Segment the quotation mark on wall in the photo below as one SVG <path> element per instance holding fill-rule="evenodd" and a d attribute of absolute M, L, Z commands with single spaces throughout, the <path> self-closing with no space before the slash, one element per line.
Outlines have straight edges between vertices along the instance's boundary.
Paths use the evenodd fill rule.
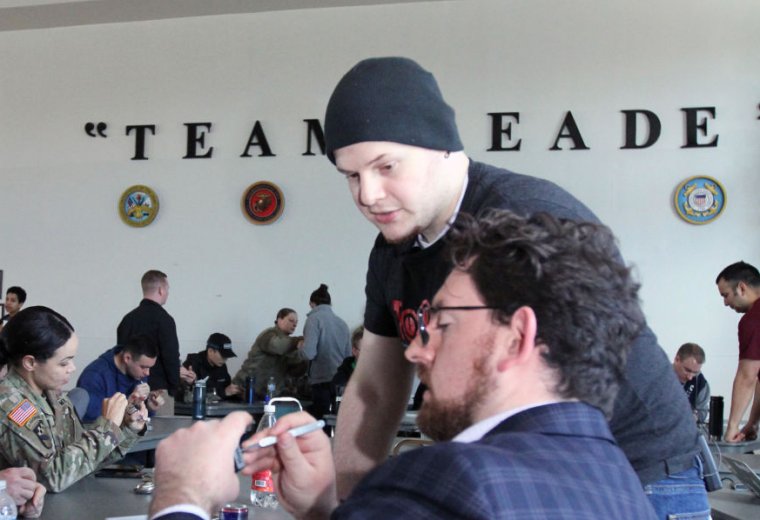
<path fill-rule="evenodd" d="M 108 137 L 105 132 L 107 128 L 107 124 L 104 122 L 99 122 L 96 124 L 92 122 L 85 123 L 84 129 L 87 135 L 91 137 L 95 138 L 99 136 L 104 138 Z"/>

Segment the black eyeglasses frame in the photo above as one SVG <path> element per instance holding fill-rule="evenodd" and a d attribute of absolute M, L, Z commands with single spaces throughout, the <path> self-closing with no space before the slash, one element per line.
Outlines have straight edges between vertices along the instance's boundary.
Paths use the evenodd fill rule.
<path fill-rule="evenodd" d="M 430 335 L 427 329 L 427 324 L 430 320 L 425 321 L 425 315 L 431 315 L 441 311 L 449 310 L 456 311 L 492 310 L 496 310 L 497 307 L 485 305 L 471 306 L 432 306 L 425 301 L 417 310 L 418 333 L 420 336 L 423 346 L 427 346 L 430 338 Z"/>

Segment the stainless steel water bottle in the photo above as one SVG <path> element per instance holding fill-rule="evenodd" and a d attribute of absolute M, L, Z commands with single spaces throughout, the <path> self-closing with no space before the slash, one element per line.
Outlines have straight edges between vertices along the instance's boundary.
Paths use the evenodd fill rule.
<path fill-rule="evenodd" d="M 196 381 L 193 390 L 193 419 L 205 419 L 206 413 L 206 380 L 202 381 Z"/>

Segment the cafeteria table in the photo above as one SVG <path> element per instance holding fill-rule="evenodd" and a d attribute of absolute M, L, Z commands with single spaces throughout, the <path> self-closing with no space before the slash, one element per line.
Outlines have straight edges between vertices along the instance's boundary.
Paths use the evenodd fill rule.
<path fill-rule="evenodd" d="M 756 450 L 760 450 L 760 440 L 755 440 L 751 441 L 744 441 L 733 443 L 722 441 L 709 441 L 708 443 L 714 456 L 718 453 L 734 454 L 743 453 L 751 453 Z"/>
<path fill-rule="evenodd" d="M 218 418 L 223 417 L 234 411 L 246 411 L 259 418 L 263 413 L 263 408 L 264 404 L 261 400 L 251 404 L 233 401 L 220 401 L 215 403 L 207 403 L 206 417 Z M 175 416 L 191 416 L 193 412 L 193 404 L 180 402 L 175 399 L 174 408 L 174 412 Z"/>
<path fill-rule="evenodd" d="M 260 400 L 250 404 L 237 401 L 225 401 L 211 402 L 207 403 L 206 417 L 211 418 L 221 418 L 234 411 L 244 411 L 248 412 L 257 420 L 263 415 L 264 402 Z M 301 409 L 305 409 L 311 405 L 311 401 L 304 400 L 300 401 L 294 398 L 284 397 L 278 399 L 289 399 L 289 401 L 277 401 L 276 403 L 278 418 L 287 413 Z M 193 407 L 192 403 L 186 403 L 175 401 L 174 406 L 174 416 L 192 416 L 193 411 Z"/>
<path fill-rule="evenodd" d="M 155 449 L 159 442 L 175 431 L 179 429 L 191 426 L 193 423 L 193 419 L 189 417 L 165 416 L 156 416 L 151 419 L 148 430 L 128 452 L 131 453 L 151 450 Z"/>
<path fill-rule="evenodd" d="M 41 517 L 42 520 L 66 520 L 80 518 L 91 520 L 98 520 L 147 514 L 151 496 L 135 494 L 133 489 L 142 480 L 134 478 L 105 478 L 89 475 L 76 483 L 61 493 L 48 493 L 45 497 L 45 503 Z M 274 511 L 263 510 L 257 511 L 255 515 L 249 513 L 249 518 L 259 520 L 280 520 L 289 519 L 293 517 L 281 508 Z M 250 505 L 250 477 L 240 476 L 240 492 L 235 502 Z"/>
<path fill-rule="evenodd" d="M 712 520 L 757 520 L 760 516 L 760 499 L 748 491 L 740 491 L 725 489 L 709 493 L 708 497 L 711 508 L 711 514 Z"/>
<path fill-rule="evenodd" d="M 150 496 L 134 494 L 133 489 L 141 480 L 133 478 L 107 478 L 88 475 L 61 493 L 47 493 L 45 500 L 45 504 L 41 518 L 45 520 L 77 518 L 86 518 L 96 520 L 146 514 L 150 501 Z M 708 494 L 713 520 L 757 520 L 760 516 L 760 499 L 746 491 L 732 490 L 727 486 L 722 490 Z M 185 417 L 155 417 L 152 422 L 153 428 L 132 450 L 154 449 L 156 444 L 175 430 L 192 424 L 192 419 Z M 280 509 L 275 511 L 258 511 L 255 516 L 256 520 L 278 520 L 292 518 L 284 511 Z M 250 477 L 240 476 L 240 492 L 235 502 L 249 504 Z M 755 470 L 760 469 L 760 455 L 744 455 L 733 455 L 744 461 Z M 721 464 L 721 475 L 726 476 L 728 472 Z"/>
<path fill-rule="evenodd" d="M 417 416 L 417 411 L 407 411 L 404 416 L 403 416 L 398 428 L 398 432 L 407 433 L 419 433 L 419 429 L 416 422 Z M 337 415 L 333 414 L 326 414 L 323 418 L 328 426 L 335 426 L 337 421 Z"/>
<path fill-rule="evenodd" d="M 134 494 L 133 489 L 141 480 L 133 478 L 105 478 L 88 475 L 61 493 L 48 493 L 45 498 L 45 505 L 41 516 L 41 520 L 66 520 L 74 518 L 84 518 L 95 520 L 147 514 L 151 496 Z M 745 491 L 736 491 L 725 489 L 708 494 L 714 520 L 757 520 L 760 516 L 760 499 Z M 259 511 L 249 517 L 258 520 L 280 520 L 293 518 L 281 508 L 275 511 Z M 250 477 L 239 475 L 240 489 L 236 502 L 249 505 Z"/>

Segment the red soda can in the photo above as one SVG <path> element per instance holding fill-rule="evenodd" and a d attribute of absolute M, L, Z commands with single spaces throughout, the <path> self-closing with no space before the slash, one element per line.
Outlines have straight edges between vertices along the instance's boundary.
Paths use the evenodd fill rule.
<path fill-rule="evenodd" d="M 225 504 L 221 509 L 220 512 L 219 520 L 248 520 L 248 514 L 249 510 L 246 504 L 242 504 L 234 503 Z"/>

